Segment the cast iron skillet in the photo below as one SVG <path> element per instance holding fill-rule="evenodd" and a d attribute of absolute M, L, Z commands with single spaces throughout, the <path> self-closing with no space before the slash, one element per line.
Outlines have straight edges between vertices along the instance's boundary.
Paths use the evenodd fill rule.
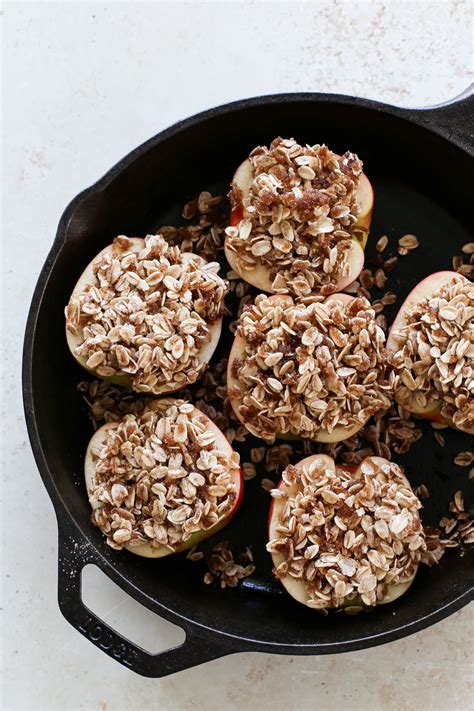
<path fill-rule="evenodd" d="M 256 144 L 267 143 L 277 135 L 294 136 L 305 143 L 325 142 L 337 153 L 349 149 L 358 153 L 375 188 L 375 212 L 372 227 L 372 245 L 382 233 L 396 238 L 406 233 L 416 233 L 423 245 L 395 271 L 389 287 L 399 294 L 398 304 L 422 276 L 451 266 L 451 259 L 470 238 L 472 219 L 472 148 L 467 130 L 472 126 L 473 97 L 471 90 L 453 103 L 428 109 L 405 109 L 345 96 L 304 93 L 267 96 L 240 101 L 201 113 L 165 130 L 126 156 L 100 180 L 72 201 L 61 218 L 55 240 L 39 278 L 30 309 L 24 346 L 23 387 L 27 425 L 37 464 L 56 511 L 59 530 L 59 606 L 68 621 L 97 646 L 135 672 L 156 678 L 238 651 L 260 651 L 290 654 L 324 654 L 360 649 L 406 636 L 451 614 L 473 598 L 473 550 L 461 557 L 456 553 L 446 554 L 438 568 L 422 568 L 408 593 L 392 605 L 353 617 L 333 613 L 325 618 L 293 601 L 272 579 L 270 559 L 265 550 L 269 498 L 256 479 L 247 483 L 244 505 L 234 521 L 219 537 L 229 539 L 233 550 L 252 544 L 257 570 L 234 591 L 202 584 L 203 569 L 178 555 L 154 562 L 111 550 L 90 523 L 90 510 L 83 482 L 83 458 L 92 429 L 75 385 L 84 376 L 69 354 L 65 344 L 63 308 L 80 273 L 98 251 L 120 233 L 138 235 L 178 219 L 182 203 L 204 189 L 226 193 L 234 169 Z M 123 589 L 148 608 L 186 630 L 185 644 L 153 656 L 118 634 L 86 608 L 81 598 L 81 571 L 87 563 L 96 564 Z M 467 435 L 449 430 L 445 449 L 435 443 L 429 428 L 426 436 L 401 460 L 414 484 L 427 481 L 431 494 L 424 511 L 424 522 L 437 523 L 458 487 L 466 491 L 467 471 L 452 464 L 453 455 L 469 446 Z M 229 351 L 225 338 L 217 358 Z"/>

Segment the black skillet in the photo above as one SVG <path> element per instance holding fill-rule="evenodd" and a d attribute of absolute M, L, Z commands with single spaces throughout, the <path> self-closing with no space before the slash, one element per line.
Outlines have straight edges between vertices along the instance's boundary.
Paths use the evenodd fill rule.
<path fill-rule="evenodd" d="M 59 530 L 58 600 L 62 613 L 75 628 L 113 658 L 142 675 L 160 677 L 234 652 L 257 651 L 291 654 L 325 654 L 361 649 L 406 636 L 451 614 L 472 599 L 474 575 L 472 550 L 461 557 L 454 551 L 445 555 L 438 567 L 421 570 L 408 593 L 392 605 L 353 617 L 333 613 L 325 618 L 291 600 L 272 579 L 270 557 L 264 552 L 269 498 L 255 478 L 247 484 L 244 503 L 234 522 L 222 533 L 234 551 L 251 543 L 256 557 L 256 573 L 232 591 L 202 584 L 203 569 L 179 556 L 153 561 L 111 550 L 90 523 L 90 510 L 83 483 L 83 459 L 92 428 L 75 385 L 84 377 L 65 348 L 63 308 L 82 269 L 116 234 L 143 234 L 178 220 L 183 202 L 205 189 L 225 194 L 234 169 L 255 145 L 268 143 L 277 135 L 294 136 L 301 142 L 325 142 L 335 151 L 353 150 L 364 160 L 365 170 L 376 190 L 369 260 L 377 237 L 387 233 L 393 243 L 404 233 L 415 233 L 422 247 L 401 262 L 387 286 L 398 293 L 398 305 L 415 283 L 430 272 L 451 268 L 451 259 L 471 237 L 473 168 L 471 135 L 474 99 L 470 91 L 455 102 L 428 109 L 405 109 L 345 96 L 306 93 L 269 96 L 240 101 L 201 113 L 165 130 L 126 156 L 93 186 L 72 200 L 61 218 L 55 240 L 39 278 L 30 309 L 24 346 L 23 387 L 27 425 L 37 465 L 56 510 Z M 184 628 L 187 640 L 178 647 L 152 656 L 117 633 L 85 607 L 81 597 L 81 571 L 87 563 L 96 564 L 127 593 L 159 615 Z M 425 522 L 436 524 L 456 490 L 462 488 L 469 504 L 467 470 L 453 465 L 454 454 L 469 447 L 468 435 L 446 430 L 446 446 L 442 448 L 434 441 L 430 427 L 423 423 L 427 435 L 400 459 L 414 484 L 426 482 L 431 492 L 423 513 Z M 219 356 L 228 352 L 229 343 L 224 337 Z M 245 462 L 248 446 L 240 448 Z"/>

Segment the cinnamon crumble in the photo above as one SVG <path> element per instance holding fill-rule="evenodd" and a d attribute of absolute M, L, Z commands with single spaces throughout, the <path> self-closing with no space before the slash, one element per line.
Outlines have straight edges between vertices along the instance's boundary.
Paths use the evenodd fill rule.
<path fill-rule="evenodd" d="M 293 139 L 276 138 L 269 147 L 256 147 L 250 155 L 252 175 L 247 195 L 235 184 L 229 196 L 234 208 L 242 209 L 242 218 L 238 225 L 226 228 L 226 247 L 236 255 L 238 271 L 243 274 L 260 264 L 269 270 L 274 291 L 303 295 L 319 289 L 324 295 L 336 291 L 338 278 L 350 276 L 350 267 L 347 256 L 359 212 L 356 193 L 362 171 L 362 163 L 354 153 L 347 152 L 342 156 L 336 155 L 324 145 L 302 146 Z"/>

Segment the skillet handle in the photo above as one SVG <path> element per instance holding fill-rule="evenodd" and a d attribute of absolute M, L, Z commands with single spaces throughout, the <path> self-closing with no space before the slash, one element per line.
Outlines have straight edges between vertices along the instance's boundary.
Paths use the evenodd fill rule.
<path fill-rule="evenodd" d="M 467 89 L 449 101 L 433 106 L 409 108 L 400 108 L 401 113 L 405 116 L 444 136 L 468 152 L 472 152 L 473 148 L 474 114 L 474 84 L 471 84 Z"/>
<path fill-rule="evenodd" d="M 214 642 L 210 643 L 190 629 L 185 629 L 186 639 L 182 645 L 154 654 L 148 652 L 117 632 L 86 607 L 82 599 L 81 590 L 81 579 L 82 569 L 89 563 L 98 564 L 94 551 L 86 541 L 80 544 L 62 531 L 59 537 L 58 601 L 61 612 L 70 624 L 97 647 L 126 667 L 139 674 L 147 677 L 158 678 L 186 669 L 240 650 L 218 646 Z"/>

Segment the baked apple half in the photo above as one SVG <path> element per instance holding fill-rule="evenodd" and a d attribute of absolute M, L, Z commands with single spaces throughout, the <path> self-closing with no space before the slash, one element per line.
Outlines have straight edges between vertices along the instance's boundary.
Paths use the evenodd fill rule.
<path fill-rule="evenodd" d="M 245 308 L 240 318 L 228 363 L 227 382 L 230 402 L 237 417 L 251 433 L 270 442 L 278 438 L 299 438 L 327 442 L 337 442 L 353 436 L 376 411 L 390 408 L 391 376 L 386 363 L 385 334 L 376 321 L 376 315 L 366 298 L 355 298 L 345 294 L 334 294 L 323 302 L 297 303 L 289 295 L 257 296 L 254 304 Z"/>
<path fill-rule="evenodd" d="M 474 285 L 465 277 L 452 271 L 441 271 L 428 276 L 415 287 L 404 302 L 391 328 L 387 343 L 397 375 L 394 387 L 394 395 L 397 402 L 413 414 L 443 423 L 474 435 Z"/>
<path fill-rule="evenodd" d="M 195 382 L 206 367 L 218 343 L 221 331 L 226 283 L 218 275 L 219 266 L 191 253 L 181 253 L 179 247 L 169 245 L 161 236 L 151 235 L 143 239 L 119 236 L 89 264 L 76 285 L 66 308 L 66 337 L 70 351 L 79 364 L 94 375 L 131 389 L 156 395 L 174 392 Z"/>
<path fill-rule="evenodd" d="M 324 146 L 301 146 L 293 139 L 276 138 L 269 147 L 259 147 L 253 150 L 248 159 L 241 164 L 234 175 L 230 195 L 232 206 L 230 225 L 226 231 L 225 254 L 233 270 L 249 283 L 265 292 L 304 295 L 317 291 L 326 294 L 342 290 L 357 278 L 364 265 L 364 254 L 374 203 L 372 186 L 362 170 L 362 163 L 353 153 L 347 152 L 341 157 Z"/>
<path fill-rule="evenodd" d="M 304 605 L 319 610 L 332 608 L 373 606 L 392 602 L 405 593 L 414 580 L 426 543 L 419 515 L 420 502 L 413 492 L 409 482 L 399 466 L 380 457 L 368 457 L 357 468 L 335 464 L 331 457 L 320 454 L 311 456 L 285 469 L 279 487 L 272 491 L 273 499 L 269 516 L 269 542 L 267 546 L 274 564 L 274 574 L 293 598 Z"/>
<path fill-rule="evenodd" d="M 88 446 L 85 461 L 85 480 L 89 501 L 93 509 L 92 521 L 107 538 L 107 542 L 113 549 L 124 549 L 147 558 L 159 558 L 188 549 L 216 533 L 228 524 L 239 508 L 243 495 L 243 482 L 238 455 L 219 428 L 203 413 L 189 403 L 168 398 L 151 401 L 140 415 L 126 415 L 120 421 L 106 424 L 96 431 Z"/>

